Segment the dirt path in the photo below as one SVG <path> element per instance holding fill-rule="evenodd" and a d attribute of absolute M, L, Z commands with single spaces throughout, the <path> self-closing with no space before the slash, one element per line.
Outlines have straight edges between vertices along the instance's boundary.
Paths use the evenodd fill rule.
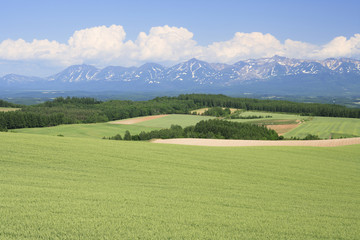
<path fill-rule="evenodd" d="M 163 115 L 156 115 L 141 117 L 134 118 L 121 120 L 110 122 L 108 123 L 115 124 L 123 124 L 128 125 L 133 124 L 150 120 L 160 118 L 168 115 L 165 114 Z"/>
<path fill-rule="evenodd" d="M 235 140 L 213 139 L 207 139 L 185 138 L 181 138 L 177 139 L 160 139 L 152 140 L 153 143 L 178 144 L 185 145 L 208 146 L 224 146 L 228 147 L 230 146 L 234 147 L 239 146 L 303 146 L 326 147 L 331 147 L 342 146 L 347 145 L 360 144 L 360 138 L 333 139 L 329 140 L 286 140 L 280 141 L 252 140 Z"/>

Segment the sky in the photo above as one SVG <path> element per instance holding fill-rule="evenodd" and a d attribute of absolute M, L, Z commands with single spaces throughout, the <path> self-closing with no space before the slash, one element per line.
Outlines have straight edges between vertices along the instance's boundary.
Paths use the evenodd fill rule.
<path fill-rule="evenodd" d="M 270 57 L 276 55 L 294 58 L 311 59 L 318 59 L 346 57 L 360 59 L 360 1 L 356 0 L 290 0 L 220 0 L 181 0 L 123 1 L 107 0 L 97 1 L 89 0 L 63 1 L 23 0 L 0 1 L 1 10 L 0 19 L 0 76 L 11 73 L 38 76 L 48 76 L 75 64 L 90 64 L 100 68 L 111 65 L 122 66 L 139 66 L 147 62 L 154 62 L 170 66 L 194 57 L 206 61 L 232 64 L 238 61 L 253 58 Z"/>

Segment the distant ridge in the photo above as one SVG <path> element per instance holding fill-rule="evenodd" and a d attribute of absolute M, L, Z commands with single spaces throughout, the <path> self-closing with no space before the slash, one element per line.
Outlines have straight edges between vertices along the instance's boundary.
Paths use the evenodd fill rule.
<path fill-rule="evenodd" d="M 27 90 L 31 89 L 82 90 L 86 91 L 109 90 L 155 91 L 184 90 L 213 91 L 217 89 L 225 89 L 235 91 L 249 90 L 256 92 L 277 92 L 282 91 L 290 93 L 301 92 L 342 92 L 346 93 L 359 92 L 360 88 L 360 60 L 341 58 L 337 59 L 333 58 L 322 60 L 304 60 L 275 56 L 270 58 L 251 59 L 238 62 L 232 65 L 217 63 L 208 63 L 194 58 L 167 68 L 155 63 L 147 63 L 139 67 L 131 67 L 111 66 L 100 69 L 90 65 L 73 65 L 54 75 L 44 78 L 8 74 L 0 78 L 0 86 L 2 90 L 21 89 Z"/>

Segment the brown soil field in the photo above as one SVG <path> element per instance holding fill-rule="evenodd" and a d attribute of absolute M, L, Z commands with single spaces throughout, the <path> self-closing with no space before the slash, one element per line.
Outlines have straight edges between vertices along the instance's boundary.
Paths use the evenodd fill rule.
<path fill-rule="evenodd" d="M 298 126 L 298 124 L 289 124 L 287 125 L 267 125 L 267 128 L 274 130 L 280 135 L 282 135 L 289 131 Z"/>
<path fill-rule="evenodd" d="M 298 120 L 296 120 L 297 124 L 290 124 L 274 125 L 266 125 L 267 128 L 274 130 L 280 135 L 282 135 L 287 132 L 299 126 L 302 123 Z"/>
<path fill-rule="evenodd" d="M 164 114 L 162 115 L 156 115 L 141 117 L 134 118 L 121 120 L 110 122 L 108 123 L 115 124 L 123 124 L 128 125 L 133 124 L 150 120 L 160 118 L 168 115 Z"/>
<path fill-rule="evenodd" d="M 186 138 L 180 138 L 176 139 L 157 139 L 150 141 L 154 143 L 173 144 L 189 145 L 202 146 L 215 146 L 228 147 L 251 146 L 301 146 L 324 147 L 331 147 L 342 146 L 347 145 L 360 144 L 360 138 L 333 139 L 329 140 L 282 140 L 275 141 L 265 140 L 236 140 L 214 139 L 208 139 Z"/>

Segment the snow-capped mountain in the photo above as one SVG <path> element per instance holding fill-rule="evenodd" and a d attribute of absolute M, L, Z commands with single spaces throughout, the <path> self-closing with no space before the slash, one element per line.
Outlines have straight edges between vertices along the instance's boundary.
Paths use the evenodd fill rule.
<path fill-rule="evenodd" d="M 0 78 L 0 89 L 27 87 L 31 89 L 50 87 L 58 89 L 87 90 L 144 90 L 148 88 L 160 90 L 176 90 L 180 88 L 184 90 L 207 88 L 220 88 L 245 89 L 252 85 L 255 90 L 267 86 L 273 85 L 281 88 L 290 87 L 295 88 L 307 86 L 312 89 L 312 85 L 326 89 L 339 87 L 343 91 L 360 88 L 360 61 L 348 58 L 317 60 L 303 60 L 275 56 L 271 58 L 252 59 L 240 61 L 231 65 L 219 63 L 209 63 L 195 59 L 191 59 L 168 68 L 155 63 L 148 63 L 138 67 L 129 67 L 111 66 L 100 69 L 90 65 L 73 65 L 61 72 L 46 78 L 30 77 L 10 74 Z"/>
<path fill-rule="evenodd" d="M 165 70 L 164 75 L 164 79 L 173 82 L 192 82 L 198 84 L 213 84 L 214 78 L 215 80 L 216 71 L 209 63 L 202 61 L 198 60 L 194 58 L 186 62 L 181 63 L 169 68 Z"/>
<path fill-rule="evenodd" d="M 99 71 L 97 68 L 90 65 L 74 65 L 69 67 L 63 71 L 47 78 L 50 81 L 73 82 L 77 82 L 93 80 Z"/>

